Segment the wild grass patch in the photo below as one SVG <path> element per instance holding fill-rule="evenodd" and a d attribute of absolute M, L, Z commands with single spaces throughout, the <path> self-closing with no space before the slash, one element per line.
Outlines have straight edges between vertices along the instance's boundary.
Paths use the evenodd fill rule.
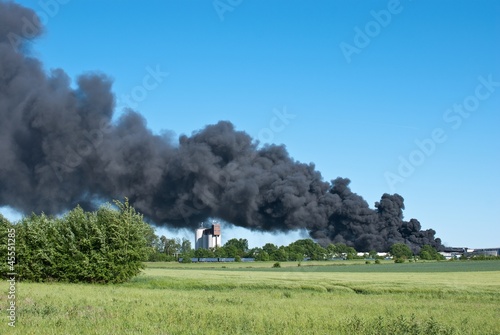
<path fill-rule="evenodd" d="M 7 329 L 9 334 L 241 334 L 456 334 L 498 335 L 500 306 L 500 271 L 463 271 L 459 272 L 435 271 L 432 263 L 427 263 L 420 272 L 379 271 L 375 272 L 358 271 L 357 268 L 383 268 L 385 264 L 368 266 L 364 264 L 336 267 L 353 271 L 329 271 L 328 266 L 298 267 L 294 261 L 292 269 L 307 269 L 303 271 L 290 271 L 287 263 L 281 263 L 282 268 L 272 269 L 269 262 L 266 270 L 239 268 L 196 268 L 191 264 L 187 267 L 150 267 L 131 281 L 123 284 L 102 285 L 55 283 L 19 283 L 17 299 L 18 307 L 18 322 L 15 329 Z M 0 293 L 8 288 L 5 283 L 0 283 Z M 391 263 L 391 267 L 416 265 Z M 5 312 L 6 306 L 3 298 L 0 307 Z M 1 327 L 0 333 L 8 333 Z M 422 271 L 429 265 L 429 271 Z"/>

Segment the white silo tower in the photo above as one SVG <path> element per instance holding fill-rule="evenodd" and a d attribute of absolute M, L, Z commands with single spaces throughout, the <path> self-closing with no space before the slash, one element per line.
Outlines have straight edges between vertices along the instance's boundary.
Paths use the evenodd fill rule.
<path fill-rule="evenodd" d="M 221 247 L 221 228 L 219 224 L 214 221 L 211 228 L 204 228 L 202 223 L 199 228 L 195 232 L 195 250 L 202 248 L 204 249 L 208 249 L 217 247 Z"/>
<path fill-rule="evenodd" d="M 203 224 L 201 224 L 200 228 L 196 229 L 195 234 L 195 249 L 205 248 L 204 241 L 205 240 L 204 235 L 205 228 L 203 228 Z"/>

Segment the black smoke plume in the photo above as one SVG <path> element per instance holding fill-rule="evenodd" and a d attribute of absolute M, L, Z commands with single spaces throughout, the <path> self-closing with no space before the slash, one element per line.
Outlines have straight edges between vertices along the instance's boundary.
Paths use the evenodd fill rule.
<path fill-rule="evenodd" d="M 116 120 L 112 120 L 115 104 L 111 80 L 104 75 L 95 73 L 82 75 L 77 79 L 76 88 L 71 88 L 70 80 L 63 70 L 56 69 L 47 74 L 39 60 L 30 56 L 29 41 L 40 35 L 43 30 L 32 11 L 10 2 L 0 2 L 0 206 L 8 205 L 23 213 L 40 212 L 57 214 L 78 205 L 91 210 L 98 201 L 128 197 L 135 207 L 157 225 L 166 225 L 176 228 L 193 228 L 208 217 L 217 217 L 236 225 L 254 230 L 274 232 L 307 229 L 312 237 L 321 243 L 343 242 L 361 251 L 386 250 L 395 242 L 406 243 L 416 251 L 425 243 L 440 248 L 441 243 L 433 230 L 422 231 L 418 220 L 403 221 L 403 200 L 402 196 L 385 194 L 372 210 L 363 198 L 350 190 L 348 178 L 325 182 L 313 164 L 303 164 L 292 159 L 283 146 L 269 145 L 261 147 L 246 133 L 235 130 L 231 123 L 222 121 L 174 141 L 168 137 L 153 134 L 146 126 L 145 118 L 131 110 L 126 111 Z"/>

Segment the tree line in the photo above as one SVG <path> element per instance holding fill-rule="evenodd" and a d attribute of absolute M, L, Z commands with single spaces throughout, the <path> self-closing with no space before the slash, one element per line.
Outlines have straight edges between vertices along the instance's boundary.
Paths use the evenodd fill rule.
<path fill-rule="evenodd" d="M 318 260 L 322 260 L 335 257 L 342 257 L 350 259 L 355 258 L 357 253 L 355 249 L 344 244 L 331 244 L 325 248 L 310 239 L 302 239 L 292 243 L 287 246 L 280 246 L 270 243 L 265 244 L 263 247 L 249 248 L 247 239 L 242 238 L 238 239 L 234 238 L 227 241 L 223 246 L 214 248 L 206 249 L 201 248 L 196 250 L 192 249 L 190 241 L 186 239 L 181 239 L 177 238 L 169 239 L 164 236 L 156 237 L 153 243 L 154 251 L 149 257 L 148 261 L 174 261 L 179 259 L 194 258 L 234 258 L 238 260 L 242 258 L 253 258 L 257 261 L 301 261 L 305 259 Z"/>
<path fill-rule="evenodd" d="M 154 251 L 149 257 L 148 261 L 174 261 L 181 259 L 188 261 L 192 258 L 233 258 L 237 261 L 243 258 L 253 258 L 257 261 L 293 261 L 314 260 L 345 259 L 361 259 L 365 258 L 380 259 L 385 257 L 377 255 L 377 251 L 373 250 L 360 256 L 354 248 L 341 243 L 335 244 L 332 243 L 325 247 L 316 242 L 311 239 L 303 239 L 295 241 L 286 246 L 280 246 L 270 243 L 265 244 L 263 247 L 249 248 L 247 239 L 242 238 L 238 239 L 234 238 L 229 240 L 221 247 L 192 250 L 190 241 L 186 239 L 168 239 L 164 236 L 159 237 L 155 235 L 155 239 L 153 243 Z M 397 262 L 402 262 L 415 256 L 409 247 L 401 242 L 392 246 L 389 253 Z M 444 258 L 436 249 L 429 245 L 424 245 L 417 256 L 421 259 L 428 260 L 442 260 Z"/>

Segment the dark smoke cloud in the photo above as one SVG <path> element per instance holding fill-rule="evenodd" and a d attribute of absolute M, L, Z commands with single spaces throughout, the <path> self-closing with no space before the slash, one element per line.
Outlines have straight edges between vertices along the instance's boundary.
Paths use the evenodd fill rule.
<path fill-rule="evenodd" d="M 79 204 L 91 210 L 98 201 L 128 197 L 135 207 L 156 224 L 179 228 L 193 228 L 208 217 L 217 217 L 236 225 L 258 231 L 285 232 L 296 229 L 307 229 L 319 243 L 342 242 L 362 251 L 387 250 L 393 243 L 404 242 L 416 250 L 423 244 L 442 246 L 432 230 L 422 231 L 418 220 L 403 221 L 404 202 L 402 196 L 385 194 L 372 210 L 363 198 L 350 190 L 348 179 L 338 178 L 330 183 L 325 181 L 312 164 L 303 164 L 292 159 L 283 146 L 269 145 L 259 148 L 250 136 L 234 129 L 231 123 L 222 121 L 175 141 L 168 137 L 153 134 L 147 127 L 144 118 L 132 110 L 125 111 L 118 120 L 112 121 L 115 102 L 110 79 L 102 74 L 86 74 L 78 77 L 75 90 L 70 85 L 70 80 L 63 70 L 57 69 L 47 74 L 38 60 L 30 57 L 25 42 L 43 32 L 33 12 L 12 3 L 0 1 L 0 206 L 8 205 L 23 213 L 38 212 L 58 214 Z"/>

